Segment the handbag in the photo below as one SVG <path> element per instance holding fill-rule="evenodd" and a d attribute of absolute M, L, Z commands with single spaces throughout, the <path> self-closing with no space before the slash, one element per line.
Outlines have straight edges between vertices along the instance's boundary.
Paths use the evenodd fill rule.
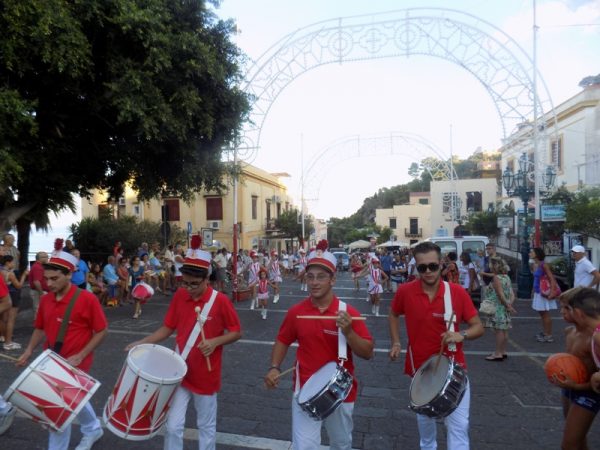
<path fill-rule="evenodd" d="M 544 272 L 540 279 L 540 293 L 544 298 L 549 299 L 549 297 L 555 298 L 559 296 L 562 292 L 557 283 L 556 288 L 553 296 L 552 284 L 546 273 Z"/>
<path fill-rule="evenodd" d="M 480 305 L 479 312 L 486 315 L 495 315 L 496 313 L 496 304 L 492 301 L 488 299 L 484 299 L 481 303 Z"/>

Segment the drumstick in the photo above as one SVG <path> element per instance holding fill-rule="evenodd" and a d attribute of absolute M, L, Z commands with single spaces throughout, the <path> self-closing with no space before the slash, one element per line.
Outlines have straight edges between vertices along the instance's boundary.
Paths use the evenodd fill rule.
<path fill-rule="evenodd" d="M 438 367 L 441 360 L 442 355 L 444 346 L 442 345 L 441 345 L 435 365 L 434 370 L 434 372 L 437 372 Z M 448 322 L 447 329 L 447 331 L 449 331 L 453 323 L 454 315 L 455 317 L 455 313 L 453 310 L 452 313 Z"/>
<path fill-rule="evenodd" d="M 201 327 L 201 338 L 203 343 L 205 343 L 205 339 L 206 340 L 202 322 L 201 321 L 200 307 L 196 306 L 198 307 L 195 307 L 195 311 L 197 315 L 197 319 L 200 323 Z M 205 356 L 209 372 L 213 371 L 212 370 L 211 364 L 209 356 Z"/>
<path fill-rule="evenodd" d="M 0 357 L 16 362 L 18 361 L 18 358 L 12 357 L 3 353 L 0 353 Z"/>
<path fill-rule="evenodd" d="M 283 376 L 286 375 L 291 372 L 295 369 L 295 366 L 293 366 L 288 369 L 278 374 L 275 378 L 276 379 L 278 379 Z"/>
<path fill-rule="evenodd" d="M 299 319 L 317 319 L 315 320 L 337 319 L 338 316 L 320 315 L 297 315 L 299 316 L 295 316 Z M 362 321 L 366 320 L 366 317 L 358 316 L 359 317 L 350 316 L 352 321 L 353 320 L 357 320 Z"/>

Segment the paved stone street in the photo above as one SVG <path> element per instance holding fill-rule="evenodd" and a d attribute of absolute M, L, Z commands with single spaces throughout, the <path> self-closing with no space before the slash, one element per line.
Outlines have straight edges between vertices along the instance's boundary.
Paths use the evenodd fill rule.
<path fill-rule="evenodd" d="M 494 349 L 494 336 L 489 330 L 480 340 L 466 343 L 471 389 L 471 441 L 473 449 L 506 450 L 542 450 L 559 448 L 563 425 L 559 390 L 547 382 L 541 366 L 548 355 L 564 350 L 562 331 L 566 325 L 556 311 L 554 315 L 554 332 L 557 342 L 542 344 L 533 339 L 540 327 L 539 319 L 530 308 L 528 302 L 520 300 L 517 305 L 518 315 L 514 318 L 508 359 L 502 362 L 488 362 L 482 359 Z M 290 417 L 291 375 L 284 379 L 278 390 L 268 391 L 263 387 L 262 378 L 269 364 L 271 345 L 286 309 L 302 297 L 298 282 L 284 281 L 280 303 L 272 306 L 267 320 L 261 320 L 258 312 L 248 310 L 248 301 L 236 304 L 241 319 L 244 333 L 242 340 L 226 348 L 224 354 L 223 387 L 219 396 L 218 449 L 290 449 L 291 421 Z M 387 356 L 389 341 L 386 316 L 392 294 L 384 294 L 382 317 L 370 316 L 364 288 L 358 293 L 353 291 L 349 273 L 339 276 L 336 292 L 341 298 L 368 315 L 367 325 L 376 339 L 376 355 L 372 361 L 357 360 L 357 373 L 360 389 L 354 413 L 355 426 L 353 447 L 359 449 L 418 449 L 418 441 L 415 416 L 407 407 L 410 379 L 402 374 L 404 360 L 391 363 Z M 146 305 L 139 321 L 131 319 L 132 307 L 105 309 L 110 325 L 110 333 L 97 352 L 92 374 L 103 384 L 91 400 L 99 416 L 125 360 L 124 345 L 158 328 L 169 301 L 168 297 L 158 295 Z M 47 433 L 38 425 L 23 418 L 17 418 L 12 428 L 0 438 L 0 449 L 5 450 L 45 449 Z M 162 449 L 162 437 L 140 442 L 127 441 L 107 432 L 94 449 Z M 25 308 L 19 316 L 15 340 L 25 345 L 30 335 L 32 317 L 27 291 L 23 291 Z M 22 371 L 5 359 L 0 359 L 0 389 L 3 393 Z M 189 410 L 185 449 L 198 448 L 193 425 L 195 415 Z M 596 423 L 589 436 L 589 448 L 600 448 L 600 429 Z M 440 449 L 445 449 L 444 428 L 440 426 L 438 440 Z M 72 440 L 72 449 L 77 444 L 80 434 L 75 425 Z M 294 354 L 290 352 L 283 368 L 292 366 Z M 172 348 L 173 338 L 164 344 Z"/>

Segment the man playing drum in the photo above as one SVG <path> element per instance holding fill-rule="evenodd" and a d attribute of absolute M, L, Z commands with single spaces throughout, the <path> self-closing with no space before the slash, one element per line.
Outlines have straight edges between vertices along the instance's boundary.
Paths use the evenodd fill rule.
<path fill-rule="evenodd" d="M 347 343 L 342 352 L 347 353 L 347 361 L 343 362 L 343 367 L 352 375 L 354 371 L 352 352 L 363 359 L 370 359 L 373 354 L 373 345 L 372 338 L 363 321 L 351 319 L 360 316 L 359 312 L 351 306 L 347 306 L 336 297 L 332 290 L 336 280 L 336 257 L 327 250 L 327 241 L 321 241 L 314 252 L 309 256 L 306 268 L 306 278 L 310 296 L 288 310 L 272 350 L 271 365 L 265 377 L 265 385 L 269 388 L 274 388 L 278 385 L 281 365 L 291 344 L 298 341 L 295 370 L 295 391 L 292 401 L 292 419 L 293 449 L 298 450 L 311 450 L 319 448 L 321 439 L 321 427 L 324 422 L 328 432 L 331 449 L 351 449 L 353 424 L 352 414 L 357 392 L 357 382 L 353 378 L 351 390 L 341 405 L 323 420 L 315 420 L 304 411 L 297 400 L 301 389 L 314 374 L 327 364 L 338 361 L 339 332 L 343 334 Z M 302 318 L 305 314 L 313 318 Z"/>
<path fill-rule="evenodd" d="M 215 450 L 216 444 L 217 394 L 221 386 L 221 367 L 223 346 L 237 341 L 241 336 L 241 327 L 238 316 L 230 300 L 222 293 L 209 286 L 209 273 L 211 265 L 211 254 L 200 249 L 200 236 L 194 236 L 181 269 L 182 277 L 181 287 L 176 291 L 170 304 L 162 326 L 151 335 L 126 347 L 127 351 L 137 345 L 158 343 L 166 339 L 176 330 L 176 342 L 177 350 L 186 361 L 188 370 L 176 391 L 167 417 L 164 450 L 183 450 L 183 438 L 187 404 L 192 400 L 196 411 L 199 435 L 198 450 Z"/>
<path fill-rule="evenodd" d="M 97 298 L 91 293 L 85 290 L 81 290 L 71 283 L 71 275 L 78 265 L 78 258 L 62 250 L 62 239 L 57 239 L 55 250 L 47 263 L 43 263 L 45 279 L 50 292 L 41 298 L 38 313 L 35 318 L 33 334 L 24 352 L 17 361 L 17 366 L 25 366 L 37 346 L 45 340 L 44 346 L 53 350 L 68 361 L 73 366 L 89 373 L 93 360 L 93 352 L 107 334 L 107 320 Z M 89 450 L 103 435 L 101 424 L 88 401 L 77 416 L 83 437 L 76 450 Z M 69 447 L 71 427 L 69 425 L 62 433 L 49 430 L 49 450 L 65 450 Z M 68 318 L 68 324 L 60 349 L 56 346 L 62 322 L 73 298 L 74 302 Z"/>
<path fill-rule="evenodd" d="M 393 300 L 389 315 L 389 324 L 392 346 L 389 357 L 394 361 L 400 355 L 401 347 L 399 332 L 399 316 L 404 314 L 409 342 L 405 364 L 405 373 L 413 378 L 419 368 L 434 355 L 438 355 L 442 345 L 444 354 L 461 366 L 465 367 L 465 357 L 463 351 L 463 341 L 476 339 L 485 332 L 469 295 L 458 285 L 449 282 L 451 298 L 448 299 L 452 310 L 449 319 L 445 319 L 445 286 L 441 281 L 441 250 L 435 243 L 423 242 L 415 247 L 413 251 L 419 278 L 411 282 L 400 285 Z M 467 379 L 464 395 L 455 410 L 444 419 L 447 430 L 447 446 L 448 450 L 469 449 L 469 438 L 468 434 L 470 397 Z M 417 414 L 417 418 L 421 449 L 433 449 L 437 448 L 436 437 L 436 419 L 422 414 Z M 457 323 L 465 322 L 470 326 L 459 333 Z M 449 332 L 446 321 L 454 322 Z"/>

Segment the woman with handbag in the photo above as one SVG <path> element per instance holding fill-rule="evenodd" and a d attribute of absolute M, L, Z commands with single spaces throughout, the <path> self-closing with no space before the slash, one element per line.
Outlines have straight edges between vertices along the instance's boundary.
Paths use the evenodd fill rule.
<path fill-rule="evenodd" d="M 507 274 L 508 272 L 508 266 L 501 257 L 491 257 L 489 265 L 490 270 L 493 275 L 492 280 L 484 289 L 485 297 L 482 303 L 480 311 L 485 308 L 488 304 L 493 305 L 493 313 L 483 317 L 483 323 L 485 328 L 493 328 L 495 332 L 495 337 L 496 347 L 494 352 L 485 358 L 488 361 L 502 361 L 507 358 L 506 348 L 506 344 L 508 340 L 508 331 L 511 327 L 511 314 L 516 312 L 512 305 L 515 297 L 511 281 Z"/>
<path fill-rule="evenodd" d="M 556 298 L 560 292 L 555 279 L 550 269 L 545 263 L 545 252 L 540 247 L 535 247 L 530 251 L 530 256 L 534 261 L 534 279 L 532 297 L 532 308 L 539 313 L 542 323 L 543 331 L 537 334 L 536 338 L 538 342 L 548 343 L 555 342 L 552 333 L 552 321 L 550 311 L 558 309 Z M 551 288 L 551 292 L 542 295 L 541 285 L 549 283 Z"/>

